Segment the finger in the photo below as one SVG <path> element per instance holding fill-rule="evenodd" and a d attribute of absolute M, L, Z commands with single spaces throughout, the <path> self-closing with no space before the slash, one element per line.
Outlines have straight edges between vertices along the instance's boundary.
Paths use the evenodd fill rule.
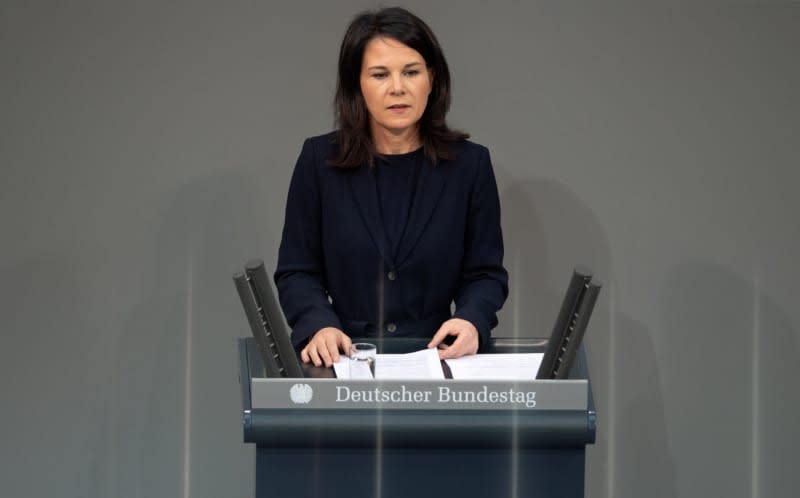
<path fill-rule="evenodd" d="M 469 334 L 462 333 L 464 330 L 458 330 L 453 334 L 456 338 L 447 350 L 440 350 L 440 359 L 449 359 L 461 357 L 468 353 L 470 349 L 470 341 Z"/>
<path fill-rule="evenodd" d="M 443 360 L 457 358 L 463 355 L 460 351 L 458 347 L 456 347 L 455 341 L 451 346 L 445 349 L 439 349 L 439 358 Z"/>
<path fill-rule="evenodd" d="M 307 351 L 307 347 L 301 350 L 301 359 L 303 363 L 308 363 L 311 361 Z"/>
<path fill-rule="evenodd" d="M 331 364 L 339 361 L 339 346 L 336 335 L 333 335 L 327 339 L 326 342 L 327 351 L 329 352 L 329 356 L 331 361 Z M 330 364 L 326 363 L 326 366 L 330 366 Z"/>
<path fill-rule="evenodd" d="M 428 342 L 427 348 L 432 348 L 438 346 L 449 334 L 449 326 L 443 325 L 434 335 L 429 343 Z"/>
<path fill-rule="evenodd" d="M 352 342 L 351 338 L 347 335 L 343 333 L 342 333 L 340 337 L 342 348 L 342 350 L 346 356 L 349 356 L 352 344 Z"/>
<path fill-rule="evenodd" d="M 323 342 L 318 349 L 320 356 L 326 367 L 330 367 L 332 364 L 331 355 L 328 349 L 327 344 Z"/>
<path fill-rule="evenodd" d="M 322 362 L 318 353 L 317 348 L 315 344 L 310 344 L 308 347 L 308 353 L 313 364 L 318 367 L 322 365 Z"/>

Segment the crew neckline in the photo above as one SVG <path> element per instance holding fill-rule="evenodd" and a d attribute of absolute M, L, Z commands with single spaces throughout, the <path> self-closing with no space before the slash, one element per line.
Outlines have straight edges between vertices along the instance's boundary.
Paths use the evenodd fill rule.
<path fill-rule="evenodd" d="M 423 146 L 420 147 L 412 151 L 396 154 L 377 154 L 381 158 L 387 160 L 399 159 L 408 158 L 418 154 L 423 150 Z"/>

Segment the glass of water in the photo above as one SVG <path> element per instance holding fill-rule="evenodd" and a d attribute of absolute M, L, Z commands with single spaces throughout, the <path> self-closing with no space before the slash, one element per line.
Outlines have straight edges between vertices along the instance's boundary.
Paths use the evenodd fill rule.
<path fill-rule="evenodd" d="M 377 350 L 376 345 L 369 343 L 352 343 L 350 350 L 350 379 L 365 378 L 374 378 L 376 352 Z"/>

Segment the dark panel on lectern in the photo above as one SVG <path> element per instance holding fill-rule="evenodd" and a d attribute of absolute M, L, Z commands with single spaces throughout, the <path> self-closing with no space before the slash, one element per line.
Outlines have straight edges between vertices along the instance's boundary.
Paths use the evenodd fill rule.
<path fill-rule="evenodd" d="M 602 284 L 593 278 L 590 270 L 579 266 L 574 271 L 569 283 L 544 356 L 537 375 L 537 379 L 564 379 L 568 377 L 571 366 L 581 342 L 593 310 L 593 309 Z"/>
<path fill-rule="evenodd" d="M 271 378 L 280 377 L 303 377 L 303 372 L 291 342 L 288 327 L 285 322 L 281 308 L 267 276 L 263 261 L 259 260 L 252 260 L 245 265 L 245 271 L 236 273 L 233 278 L 260 354 L 264 365 L 266 376 Z"/>

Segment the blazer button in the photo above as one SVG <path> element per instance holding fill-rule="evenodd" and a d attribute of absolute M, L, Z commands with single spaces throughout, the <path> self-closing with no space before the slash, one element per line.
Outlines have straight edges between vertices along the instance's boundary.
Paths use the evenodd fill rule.
<path fill-rule="evenodd" d="M 391 333 L 395 332 L 397 328 L 396 324 L 394 323 L 390 323 L 386 326 L 386 330 Z"/>
<path fill-rule="evenodd" d="M 393 281 L 397 279 L 396 275 L 393 271 L 389 271 L 387 274 L 387 278 L 391 281 Z"/>

